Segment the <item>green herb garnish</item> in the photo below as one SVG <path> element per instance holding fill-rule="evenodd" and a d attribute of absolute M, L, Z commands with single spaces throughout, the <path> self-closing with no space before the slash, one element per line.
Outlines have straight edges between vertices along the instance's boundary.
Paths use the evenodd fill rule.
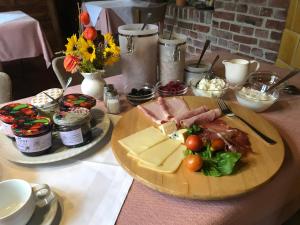
<path fill-rule="evenodd" d="M 189 128 L 187 128 L 187 131 L 189 135 L 196 134 L 197 134 L 201 133 L 202 129 L 201 127 L 195 124 L 194 124 Z"/>

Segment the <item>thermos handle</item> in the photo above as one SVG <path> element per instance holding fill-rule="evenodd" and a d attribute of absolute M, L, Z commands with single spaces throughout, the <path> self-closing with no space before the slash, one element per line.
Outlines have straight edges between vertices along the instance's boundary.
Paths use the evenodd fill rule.
<path fill-rule="evenodd" d="M 132 54 L 134 51 L 134 45 L 133 36 L 126 36 L 127 43 L 126 47 L 127 49 L 127 53 Z"/>

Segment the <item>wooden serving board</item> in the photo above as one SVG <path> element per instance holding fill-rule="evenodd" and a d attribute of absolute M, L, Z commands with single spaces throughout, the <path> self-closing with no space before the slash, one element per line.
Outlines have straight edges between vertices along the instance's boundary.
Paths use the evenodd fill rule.
<path fill-rule="evenodd" d="M 210 177 L 206 176 L 201 172 L 189 172 L 182 163 L 176 173 L 170 174 L 156 172 L 139 166 L 137 161 L 127 155 L 127 151 L 117 142 L 119 140 L 131 134 L 155 124 L 136 108 L 129 111 L 122 117 L 114 129 L 112 136 L 112 147 L 115 157 L 126 171 L 137 180 L 149 187 L 159 191 L 165 193 L 180 197 L 195 199 L 210 200 L 223 199 L 243 194 L 252 190 L 269 181 L 276 173 L 280 168 L 284 159 L 284 144 L 279 134 L 274 127 L 258 114 L 236 104 L 229 103 L 232 109 L 266 135 L 277 141 L 275 145 L 268 144 L 264 141 L 242 122 L 236 118 L 221 117 L 231 127 L 240 129 L 248 134 L 252 146 L 253 152 L 242 158 L 237 169 L 235 174 L 229 176 L 217 177 Z M 184 99 L 191 109 L 195 108 L 201 105 L 206 105 L 210 108 L 217 108 L 217 104 L 215 100 L 208 98 L 189 96 L 185 96 Z"/>

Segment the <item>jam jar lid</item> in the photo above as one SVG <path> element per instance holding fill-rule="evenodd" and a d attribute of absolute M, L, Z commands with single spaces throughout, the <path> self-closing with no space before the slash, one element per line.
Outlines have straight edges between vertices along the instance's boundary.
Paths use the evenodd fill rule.
<path fill-rule="evenodd" d="M 5 122 L 10 124 L 13 123 L 16 118 L 23 117 L 34 117 L 38 114 L 38 110 L 33 105 L 25 103 L 11 103 L 4 106 L 0 109 L 0 117 L 1 121 Z"/>
<path fill-rule="evenodd" d="M 39 93 L 32 98 L 31 103 L 33 105 L 37 107 L 47 107 L 57 103 L 60 97 L 61 98 L 63 93 L 63 89 L 57 88 L 53 88 L 49 89 Z"/>
<path fill-rule="evenodd" d="M 68 111 L 62 111 L 58 112 L 53 115 L 53 120 L 55 124 L 65 126 L 73 126 L 82 124 L 91 120 L 91 117 L 90 110 L 87 109 L 82 107 L 76 107 L 72 108 Z"/>
<path fill-rule="evenodd" d="M 27 117 L 19 118 L 15 120 L 12 126 L 13 133 L 17 136 L 25 137 L 30 136 L 34 136 L 48 132 L 51 128 L 52 123 L 49 117 L 37 116 L 31 118 Z"/>
<path fill-rule="evenodd" d="M 90 96 L 82 94 L 69 94 L 64 96 L 62 101 L 62 105 L 67 108 L 79 107 L 83 107 L 89 109 L 90 109 L 96 105 L 96 99 Z"/>

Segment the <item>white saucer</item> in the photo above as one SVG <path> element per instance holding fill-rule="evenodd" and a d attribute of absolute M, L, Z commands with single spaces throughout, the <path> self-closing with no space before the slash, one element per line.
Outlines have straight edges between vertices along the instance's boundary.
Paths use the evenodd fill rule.
<path fill-rule="evenodd" d="M 52 190 L 51 194 L 54 195 L 54 198 L 49 205 L 41 208 L 37 207 L 36 208 L 31 218 L 27 224 L 28 225 L 51 225 L 55 218 L 57 213 L 58 205 L 59 204 L 58 199 L 55 193 Z M 37 184 L 32 184 L 30 185 L 34 186 Z"/>

